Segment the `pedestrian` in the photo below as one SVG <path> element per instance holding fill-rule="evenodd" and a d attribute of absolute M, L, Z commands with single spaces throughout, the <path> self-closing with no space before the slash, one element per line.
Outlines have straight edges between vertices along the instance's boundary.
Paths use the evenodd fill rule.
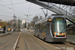
<path fill-rule="evenodd" d="M 3 31 L 4 29 L 4 33 L 5 33 L 6 27 L 4 25 Z"/>

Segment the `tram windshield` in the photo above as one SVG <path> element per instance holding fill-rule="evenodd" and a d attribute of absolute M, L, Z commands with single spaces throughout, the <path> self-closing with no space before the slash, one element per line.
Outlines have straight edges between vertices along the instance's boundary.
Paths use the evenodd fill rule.
<path fill-rule="evenodd" d="M 63 20 L 59 21 L 61 20 L 55 20 L 54 22 L 53 20 L 54 32 L 62 33 L 66 32 L 66 22 Z"/>

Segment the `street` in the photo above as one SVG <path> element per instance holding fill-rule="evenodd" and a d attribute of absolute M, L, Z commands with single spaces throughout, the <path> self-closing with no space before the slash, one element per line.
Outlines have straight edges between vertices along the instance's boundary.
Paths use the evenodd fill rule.
<path fill-rule="evenodd" d="M 68 43 L 65 42 L 61 43 L 54 43 L 46 42 L 38 38 L 33 35 L 34 34 L 33 31 L 30 31 L 30 32 L 27 30 L 23 30 L 20 36 L 20 37 L 16 50 L 66 50 L 70 49 L 71 50 L 75 50 L 75 45 Z"/>

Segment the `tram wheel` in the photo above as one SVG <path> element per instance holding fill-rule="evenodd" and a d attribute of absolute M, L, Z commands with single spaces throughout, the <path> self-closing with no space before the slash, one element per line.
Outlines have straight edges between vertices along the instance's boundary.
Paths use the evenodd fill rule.
<path fill-rule="evenodd" d="M 39 38 L 39 34 L 37 37 Z"/>
<path fill-rule="evenodd" d="M 36 38 L 35 34 L 34 35 Z"/>
<path fill-rule="evenodd" d="M 44 38 L 44 41 L 46 41 L 46 38 Z"/>

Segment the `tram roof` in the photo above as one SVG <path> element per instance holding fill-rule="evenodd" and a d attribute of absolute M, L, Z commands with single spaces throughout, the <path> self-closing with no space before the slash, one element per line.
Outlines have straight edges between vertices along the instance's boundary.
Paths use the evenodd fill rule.
<path fill-rule="evenodd" d="M 49 16 L 47 16 L 47 17 L 40 20 L 35 23 L 36 24 L 47 21 L 47 19 L 51 18 L 52 19 L 55 17 L 64 17 L 64 15 L 62 14 L 53 14 Z"/>
<path fill-rule="evenodd" d="M 47 21 L 48 17 L 44 18 L 36 22 L 35 24 L 41 23 L 42 22 Z"/>

